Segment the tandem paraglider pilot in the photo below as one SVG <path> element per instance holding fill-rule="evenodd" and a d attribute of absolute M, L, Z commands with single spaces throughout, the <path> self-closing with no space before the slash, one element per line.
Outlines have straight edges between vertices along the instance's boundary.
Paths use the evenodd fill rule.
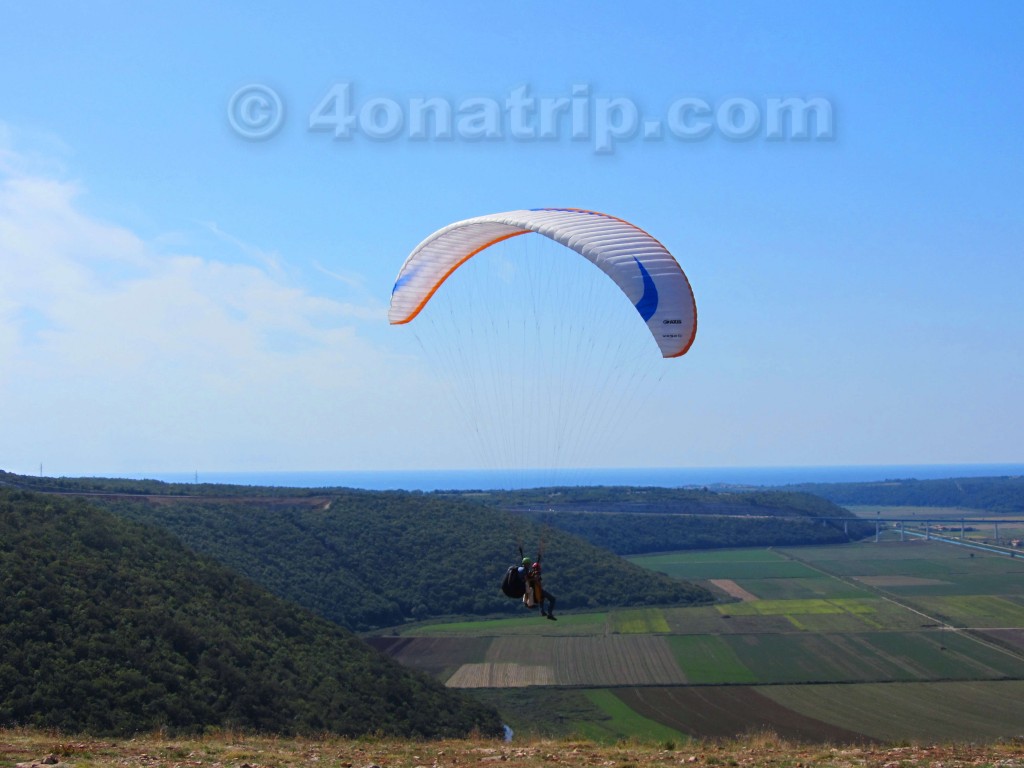
<path fill-rule="evenodd" d="M 507 570 L 502 582 L 502 592 L 511 598 L 521 598 L 525 606 L 530 609 L 540 607 L 541 615 L 551 620 L 556 620 L 553 611 L 555 603 L 555 597 L 543 588 L 541 574 L 540 558 L 535 562 L 531 563 L 530 558 L 523 556 L 521 564 L 510 566 Z"/>

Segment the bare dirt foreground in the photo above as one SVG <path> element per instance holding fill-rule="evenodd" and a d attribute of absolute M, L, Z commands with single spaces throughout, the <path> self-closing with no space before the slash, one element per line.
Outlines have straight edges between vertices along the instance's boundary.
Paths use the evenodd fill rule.
<path fill-rule="evenodd" d="M 54 766 L 68 768 L 112 767 L 221 768 L 370 768 L 510 765 L 515 766 L 606 766 L 610 768 L 638 768 L 642 766 L 679 766 L 730 768 L 769 766 L 783 768 L 858 768 L 962 768 L 968 766 L 992 766 L 996 768 L 1024 767 L 1024 741 L 986 746 L 948 745 L 844 748 L 786 742 L 770 734 L 758 734 L 745 739 L 650 745 L 628 743 L 606 747 L 585 741 L 531 741 L 520 744 L 481 740 L 430 741 L 321 739 L 294 739 L 223 734 L 208 737 L 176 739 L 154 735 L 124 740 L 98 740 L 66 737 L 29 730 L 0 730 L 0 768 Z"/>

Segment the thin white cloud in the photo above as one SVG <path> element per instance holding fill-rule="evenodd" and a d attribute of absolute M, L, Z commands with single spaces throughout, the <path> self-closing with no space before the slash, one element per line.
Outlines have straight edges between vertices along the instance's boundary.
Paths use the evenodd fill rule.
<path fill-rule="evenodd" d="M 80 210 L 80 184 L 26 172 L 15 154 L 7 148 L 0 179 L 0 467 L 23 470 L 43 462 L 56 473 L 105 472 L 210 468 L 284 469 L 359 466 L 358 461 L 385 462 L 386 440 L 375 443 L 388 389 L 409 377 L 388 376 L 396 358 L 365 340 L 361 318 L 382 318 L 379 306 L 363 306 L 313 294 L 287 279 L 276 257 L 213 228 L 231 250 L 243 248 L 252 259 L 247 263 L 186 253 L 168 254 L 123 226 L 97 220 Z"/>
<path fill-rule="evenodd" d="M 253 262 L 278 275 L 284 274 L 280 256 L 275 252 L 258 247 L 224 231 L 214 222 L 206 222 L 202 225 L 218 238 L 231 245 Z"/>
<path fill-rule="evenodd" d="M 365 290 L 365 286 L 359 275 L 347 274 L 328 269 L 318 262 L 314 260 L 313 265 L 316 270 L 354 289 Z"/>

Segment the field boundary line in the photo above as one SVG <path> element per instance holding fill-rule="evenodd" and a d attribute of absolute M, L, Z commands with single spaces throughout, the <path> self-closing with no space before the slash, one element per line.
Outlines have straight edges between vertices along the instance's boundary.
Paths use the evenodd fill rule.
<path fill-rule="evenodd" d="M 957 627 L 943 619 L 932 616 L 906 603 L 894 596 L 874 586 L 860 583 L 855 579 L 830 571 L 825 568 L 785 551 L 775 550 L 782 556 L 786 558 L 848 585 L 859 587 L 875 594 L 880 598 L 940 625 L 942 631 L 948 631 L 965 636 L 978 643 L 991 649 L 999 651 L 1017 660 L 1024 661 L 1024 653 L 1007 647 L 984 637 L 980 637 L 975 630 L 965 627 Z"/>

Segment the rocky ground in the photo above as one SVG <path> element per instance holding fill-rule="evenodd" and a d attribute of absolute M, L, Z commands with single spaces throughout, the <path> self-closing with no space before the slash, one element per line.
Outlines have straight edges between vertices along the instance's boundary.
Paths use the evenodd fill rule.
<path fill-rule="evenodd" d="M 953 744 L 845 747 L 788 743 L 768 733 L 730 741 L 645 744 L 625 743 L 605 745 L 576 740 L 505 743 L 483 740 L 461 740 L 421 742 L 386 739 L 294 739 L 222 733 L 207 737 L 173 738 L 156 734 L 121 740 L 63 736 L 38 731 L 12 729 L 0 731 L 0 768 L 51 766 L 59 768 L 121 767 L 214 768 L 369 768 L 465 766 L 607 766 L 611 768 L 680 765 L 694 768 L 764 766 L 783 768 L 957 768 L 969 766 L 1024 767 L 1024 742 L 1014 741 L 992 745 Z"/>

